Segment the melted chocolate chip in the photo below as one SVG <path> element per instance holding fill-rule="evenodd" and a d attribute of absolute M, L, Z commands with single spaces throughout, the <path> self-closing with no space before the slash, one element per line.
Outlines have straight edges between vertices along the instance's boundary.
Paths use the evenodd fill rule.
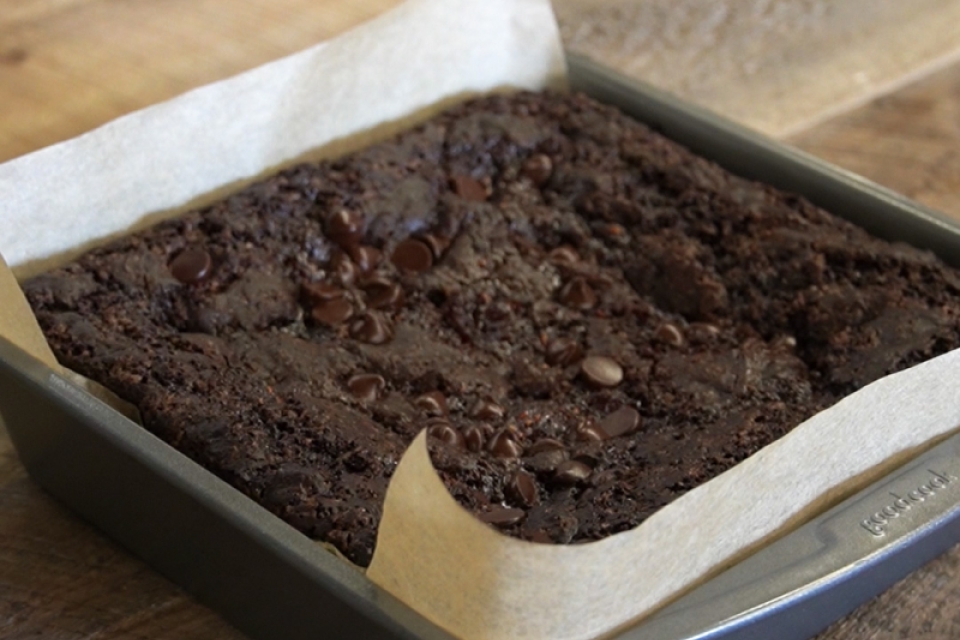
<path fill-rule="evenodd" d="M 551 158 L 544 154 L 534 154 L 525 160 L 522 166 L 521 175 L 531 181 L 535 186 L 539 187 L 545 184 L 551 177 L 553 170 L 553 164 Z"/>
<path fill-rule="evenodd" d="M 473 201 L 482 202 L 487 200 L 488 196 L 488 192 L 486 186 L 481 182 L 469 176 L 455 176 L 451 178 L 451 184 L 456 194 L 462 198 Z"/>
<path fill-rule="evenodd" d="M 505 415 L 505 411 L 503 407 L 492 401 L 484 399 L 478 399 L 471 409 L 470 416 L 481 420 L 499 420 Z"/>
<path fill-rule="evenodd" d="M 585 311 L 592 309 L 597 303 L 597 297 L 594 291 L 584 278 L 580 277 L 576 277 L 563 286 L 559 293 L 559 301 L 566 306 L 576 310 Z"/>
<path fill-rule="evenodd" d="M 377 400 L 385 387 L 386 382 L 382 376 L 375 374 L 359 374 L 350 378 L 347 382 L 347 387 L 352 394 L 359 399 L 369 403 Z"/>
<path fill-rule="evenodd" d="M 554 474 L 554 479 L 558 484 L 565 485 L 574 485 L 584 481 L 589 477 L 592 471 L 590 467 L 582 462 L 575 460 L 566 460 L 558 465 Z"/>
<path fill-rule="evenodd" d="M 605 417 L 598 426 L 599 432 L 607 438 L 612 438 L 617 437 L 631 433 L 639 427 L 640 421 L 640 415 L 635 408 L 624 406 Z"/>
<path fill-rule="evenodd" d="M 552 365 L 569 366 L 579 361 L 583 354 L 581 349 L 576 341 L 563 337 L 550 340 L 547 344 L 545 350 L 545 359 L 548 364 Z"/>
<path fill-rule="evenodd" d="M 488 443 L 487 448 L 495 457 L 502 458 L 517 458 L 521 456 L 522 452 L 522 448 L 517 442 L 512 433 L 506 429 L 502 429 L 493 435 Z"/>
<path fill-rule="evenodd" d="M 438 391 L 431 391 L 418 396 L 414 401 L 414 405 L 429 416 L 443 416 L 448 414 L 448 409 L 444 395 Z"/>
<path fill-rule="evenodd" d="M 342 247 L 348 247 L 357 243 L 361 239 L 364 229 L 364 219 L 362 214 L 358 212 L 345 209 L 341 209 L 327 220 L 325 229 L 327 237 Z"/>
<path fill-rule="evenodd" d="M 526 451 L 527 455 L 536 455 L 541 453 L 565 450 L 565 445 L 561 442 L 555 439 L 549 438 L 544 438 L 539 440 L 529 447 Z"/>
<path fill-rule="evenodd" d="M 374 311 L 367 311 L 350 325 L 350 333 L 353 338 L 366 343 L 377 345 L 385 343 L 392 339 L 392 328 L 388 320 L 381 313 Z"/>
<path fill-rule="evenodd" d="M 370 271 L 376 267 L 381 261 L 382 255 L 380 251 L 374 247 L 365 245 L 360 245 L 350 248 L 350 254 L 351 258 L 361 272 L 365 273 Z"/>
<path fill-rule="evenodd" d="M 482 521 L 488 524 L 499 527 L 507 527 L 516 524 L 522 520 L 526 514 L 522 509 L 493 506 L 490 511 L 478 514 L 478 518 Z"/>
<path fill-rule="evenodd" d="M 336 326 L 346 321 L 352 317 L 354 312 L 354 308 L 350 301 L 343 297 L 339 297 L 320 302 L 312 308 L 310 315 L 316 322 L 330 326 Z"/>
<path fill-rule="evenodd" d="M 429 427 L 428 431 L 428 435 L 448 445 L 463 448 L 465 445 L 463 436 L 451 425 L 445 421 L 441 423 L 436 423 Z"/>
<path fill-rule="evenodd" d="M 526 507 L 530 507 L 537 501 L 538 493 L 537 486 L 533 476 L 523 471 L 516 471 L 510 478 L 504 486 L 504 493 L 508 500 L 512 502 Z"/>
<path fill-rule="evenodd" d="M 621 383 L 623 379 L 623 371 L 620 365 L 612 359 L 604 356 L 589 356 L 581 362 L 581 373 L 584 379 L 592 386 L 600 388 L 609 387 L 614 387 Z"/>
<path fill-rule="evenodd" d="M 209 275 L 212 264 L 211 256 L 205 249 L 198 247 L 190 247 L 180 252 L 169 264 L 169 269 L 172 276 L 183 284 L 195 284 L 201 282 Z"/>
<path fill-rule="evenodd" d="M 669 323 L 665 323 L 659 327 L 656 333 L 656 337 L 661 341 L 672 346 L 679 347 L 684 344 L 684 335 L 676 325 Z"/>
<path fill-rule="evenodd" d="M 402 270 L 418 273 L 426 272 L 432 267 L 434 259 L 432 250 L 427 244 L 418 239 L 413 238 L 409 238 L 402 241 L 394 250 L 391 256 L 391 262 L 398 268 Z"/>
<path fill-rule="evenodd" d="M 556 440 L 547 438 L 538 441 L 525 451 L 524 465 L 538 473 L 548 473 L 552 472 L 564 461 L 569 457 L 564 444 Z"/>

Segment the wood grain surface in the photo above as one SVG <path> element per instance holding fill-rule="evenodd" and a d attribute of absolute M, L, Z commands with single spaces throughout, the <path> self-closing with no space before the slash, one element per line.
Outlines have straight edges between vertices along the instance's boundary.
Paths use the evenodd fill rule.
<path fill-rule="evenodd" d="M 277 2 L 225 0 L 0 0 L 0 161 L 80 133 L 121 114 L 297 50 L 343 30 L 395 4 L 395 0 L 282 0 Z M 28 479 L 0 425 L 0 638 L 78 640 L 243 638 L 236 630 L 49 498 Z M 957 65 L 791 138 L 800 147 L 960 217 L 960 69 Z M 960 638 L 960 546 L 916 572 L 823 633 L 818 640 L 875 640 Z"/>

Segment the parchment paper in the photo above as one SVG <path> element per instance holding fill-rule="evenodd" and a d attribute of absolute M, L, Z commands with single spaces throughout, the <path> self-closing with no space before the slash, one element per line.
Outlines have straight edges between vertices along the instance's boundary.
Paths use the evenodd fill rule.
<path fill-rule="evenodd" d="M 123 118 L 79 138 L 0 165 L 0 248 L 21 278 L 71 256 L 85 246 L 149 223 L 302 156 L 339 153 L 424 117 L 446 102 L 471 94 L 509 87 L 541 88 L 561 81 L 564 61 L 547 0 L 411 0 L 394 11 L 331 42 Z M 637 529 L 594 543 L 571 546 L 540 545 L 507 538 L 477 521 L 453 502 L 430 465 L 422 433 L 403 458 L 389 487 L 376 553 L 367 575 L 455 636 L 482 639 L 576 639 L 598 637 L 644 615 L 714 571 L 849 490 L 884 472 L 903 457 L 960 424 L 960 354 L 952 353 L 872 385 L 811 420 L 735 468 L 665 507 Z M 55 367 L 32 315 L 8 270 L 0 264 L 0 332 Z"/>

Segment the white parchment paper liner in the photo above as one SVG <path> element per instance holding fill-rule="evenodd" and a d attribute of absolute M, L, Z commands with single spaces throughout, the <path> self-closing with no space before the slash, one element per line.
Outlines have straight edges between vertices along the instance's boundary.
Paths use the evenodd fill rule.
<path fill-rule="evenodd" d="M 412 0 L 363 27 L 301 53 L 125 117 L 81 137 L 0 165 L 0 249 L 20 277 L 35 273 L 99 241 L 145 225 L 301 157 L 342 153 L 425 117 L 442 105 L 470 94 L 506 88 L 539 89 L 562 81 L 564 60 L 547 0 Z M 453 502 L 430 465 L 422 433 L 404 456 L 389 487 L 376 553 L 367 576 L 458 637 L 484 639 L 577 639 L 603 636 L 644 615 L 765 540 L 901 461 L 905 456 L 960 425 L 959 353 L 952 353 L 876 383 L 817 416 L 735 468 L 668 505 L 636 529 L 593 543 L 571 546 L 538 545 L 505 537 L 474 519 Z M 18 287 L 5 267 L 0 265 L 0 333 L 52 366 L 57 366 Z"/>

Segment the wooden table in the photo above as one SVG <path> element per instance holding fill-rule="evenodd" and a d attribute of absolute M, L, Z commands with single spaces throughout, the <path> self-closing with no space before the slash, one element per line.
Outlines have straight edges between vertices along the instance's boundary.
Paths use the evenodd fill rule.
<path fill-rule="evenodd" d="M 245 2 L 226 0 L 0 0 L 0 161 L 79 133 L 121 114 L 304 47 L 382 11 L 396 0 Z M 88 639 L 111 640 L 124 638 L 179 639 L 243 638 L 229 625 L 47 497 L 25 474 L 0 426 L 0 638 Z M 955 66 L 791 138 L 797 145 L 943 210 L 960 215 L 960 66 Z M 960 550 L 958 546 L 830 628 L 819 640 L 877 640 L 960 637 Z"/>

